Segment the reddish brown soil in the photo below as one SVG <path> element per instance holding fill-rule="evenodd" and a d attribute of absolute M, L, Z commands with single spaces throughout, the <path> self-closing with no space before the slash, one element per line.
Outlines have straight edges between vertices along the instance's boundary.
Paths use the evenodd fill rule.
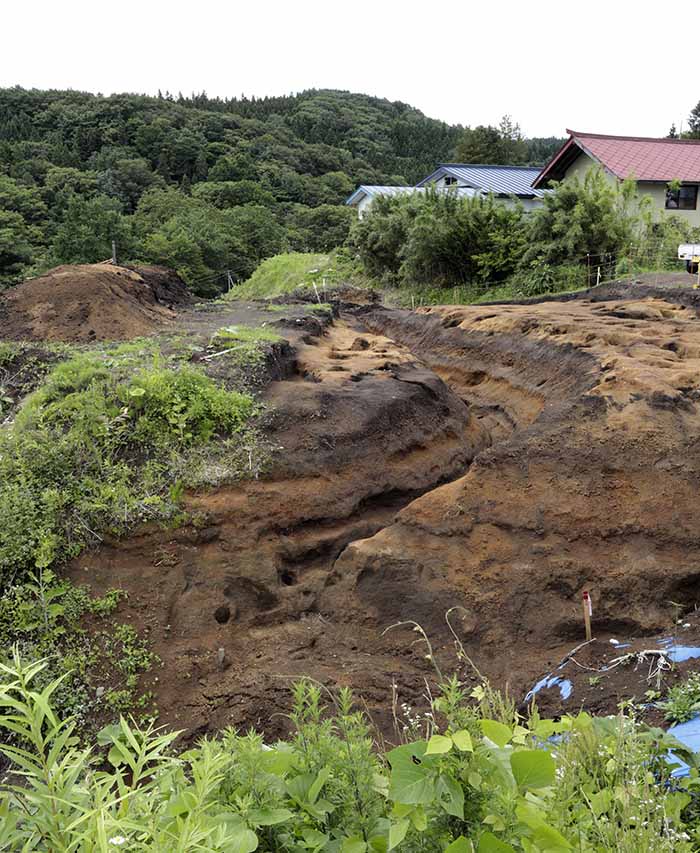
<path fill-rule="evenodd" d="M 185 305 L 190 301 L 185 285 L 174 272 L 161 267 L 140 267 L 132 269 L 103 263 L 97 264 L 58 267 L 37 278 L 29 280 L 11 289 L 0 297 L 0 339 L 38 341 L 89 342 L 99 340 L 122 340 L 146 335 L 174 320 L 174 307 Z"/>
<path fill-rule="evenodd" d="M 427 309 L 418 313 L 364 306 L 327 329 L 309 333 L 298 318 L 285 334 L 297 351 L 294 369 L 267 388 L 271 440 L 280 448 L 267 479 L 189 497 L 198 524 L 168 533 L 146 530 L 122 543 L 108 543 L 71 566 L 70 575 L 101 590 L 120 584 L 130 593 L 123 614 L 148 631 L 163 662 L 156 691 L 164 722 L 196 733 L 230 724 L 280 732 L 289 706 L 288 680 L 306 673 L 329 685 L 350 684 L 361 694 L 382 730 L 391 731 L 391 682 L 405 698 L 419 698 L 432 669 L 410 628 L 381 633 L 394 622 L 414 618 L 428 630 L 444 672 L 457 665 L 444 616 L 449 607 L 462 607 L 452 625 L 479 668 L 520 698 L 581 639 L 580 594 L 587 588 L 594 598 L 594 631 L 600 642 L 659 633 L 672 623 L 671 600 L 690 610 L 700 600 L 700 529 L 696 516 L 700 487 L 700 323 L 694 310 L 676 301 L 637 298 L 630 290 L 628 298 L 598 303 L 584 300 L 526 305 Z"/>
<path fill-rule="evenodd" d="M 170 533 L 149 530 L 124 542 L 107 544 L 77 561 L 70 576 L 101 591 L 116 585 L 126 587 L 130 598 L 121 613 L 149 632 L 163 663 L 156 691 L 164 722 L 196 732 L 231 724 L 277 731 L 283 727 L 291 677 L 309 674 L 328 684 L 357 685 L 384 729 L 389 728 L 391 683 L 394 679 L 405 693 L 420 691 L 423 675 L 432 672 L 420 649 L 412 649 L 402 636 L 380 637 L 381 630 L 404 612 L 423 618 L 452 604 L 451 593 L 436 580 L 422 589 L 398 579 L 384 589 L 363 581 L 363 604 L 349 607 L 348 597 L 331 568 L 349 542 L 371 536 L 391 521 L 402 506 L 443 480 L 458 476 L 489 442 L 488 434 L 457 397 L 431 372 L 418 365 L 407 350 L 378 335 L 365 335 L 340 320 L 321 335 L 311 335 L 296 317 L 285 334 L 296 344 L 296 365 L 290 378 L 270 384 L 264 397 L 270 409 L 270 438 L 279 449 L 270 478 L 191 497 L 188 504 L 199 523 Z M 186 324 L 200 331 L 250 317 L 250 307 L 194 315 Z M 224 649 L 224 666 L 218 664 L 218 649 Z"/>

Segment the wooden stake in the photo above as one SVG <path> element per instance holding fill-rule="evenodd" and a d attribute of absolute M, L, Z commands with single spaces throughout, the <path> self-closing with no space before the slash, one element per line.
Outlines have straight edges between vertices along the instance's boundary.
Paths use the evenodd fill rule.
<path fill-rule="evenodd" d="M 584 617 L 586 641 L 591 641 L 592 637 L 591 626 L 591 622 L 592 608 L 591 601 L 588 591 L 583 591 L 583 613 Z"/>

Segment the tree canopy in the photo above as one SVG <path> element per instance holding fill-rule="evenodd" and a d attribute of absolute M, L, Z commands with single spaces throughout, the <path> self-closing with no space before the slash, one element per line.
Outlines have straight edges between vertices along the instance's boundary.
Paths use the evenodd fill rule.
<path fill-rule="evenodd" d="M 524 165 L 542 165 L 549 160 L 565 140 L 554 137 L 526 139 L 523 135 L 519 124 L 514 122 L 510 115 L 504 115 L 498 127 L 479 125 L 473 128 L 469 127 L 465 128 L 456 148 L 456 158 L 459 162 L 479 164 Z"/>
<path fill-rule="evenodd" d="M 358 183 L 413 183 L 433 169 L 437 161 L 450 159 L 462 129 L 429 118 L 406 104 L 338 91 L 314 90 L 294 96 L 228 99 L 162 94 L 157 97 L 129 94 L 105 97 L 82 92 L 27 90 L 17 87 L 0 90 L 0 285 L 14 282 L 57 263 L 99 260 L 111 256 L 111 240 L 116 239 L 120 257 L 174 264 L 200 293 L 211 288 L 198 282 L 225 268 L 246 277 L 261 259 L 279 250 L 325 250 L 346 240 L 352 212 L 340 206 Z"/>

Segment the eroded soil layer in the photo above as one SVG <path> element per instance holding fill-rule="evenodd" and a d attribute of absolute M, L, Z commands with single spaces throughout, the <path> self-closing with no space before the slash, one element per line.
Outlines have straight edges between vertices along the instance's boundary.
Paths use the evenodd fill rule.
<path fill-rule="evenodd" d="M 478 456 L 464 476 L 420 498 L 402 511 L 395 522 L 372 539 L 349 546 L 335 569 L 348 578 L 374 571 L 378 581 L 397 564 L 416 572 L 438 570 L 472 616 L 467 648 L 488 673 L 522 688 L 522 678 L 539 651 L 581 639 L 581 593 L 588 588 L 595 603 L 594 630 L 599 636 L 659 632 L 668 624 L 670 600 L 692 609 L 700 593 L 700 528 L 697 518 L 697 497 L 700 484 L 700 390 L 700 326 L 694 309 L 653 299 L 595 303 L 581 301 L 523 306 L 440 308 L 413 314 L 375 311 L 366 317 L 367 326 L 404 343 L 477 410 L 487 407 L 516 425 L 511 435 Z"/>
<path fill-rule="evenodd" d="M 269 437 L 277 448 L 274 467 L 265 479 L 190 497 L 187 505 L 196 523 L 174 532 L 146 531 L 125 541 L 105 544 L 73 565 L 70 576 L 99 590 L 121 585 L 129 593 L 122 613 L 148 632 L 163 663 L 156 688 L 162 721 L 195 734 L 229 725 L 259 727 L 271 732 L 284 730 L 291 679 L 306 673 L 328 684 L 351 684 L 380 715 L 379 726 L 389 728 L 392 682 L 396 681 L 405 695 L 419 693 L 431 665 L 401 636 L 380 634 L 390 622 L 407 614 L 428 620 L 454 603 L 450 590 L 427 578 L 400 575 L 383 588 L 366 579 L 358 581 L 351 595 L 333 565 L 350 542 L 370 537 L 392 522 L 400 508 L 442 482 L 459 476 L 491 439 L 482 424 L 433 372 L 419 364 L 406 348 L 379 334 L 364 334 L 341 319 L 325 329 L 297 318 L 280 330 L 294 345 L 297 357 L 288 377 L 269 385 L 264 396 L 269 408 Z M 233 322 L 236 311 L 216 317 L 196 318 L 195 327 Z"/>
<path fill-rule="evenodd" d="M 391 685 L 395 682 L 402 698 L 420 697 L 433 670 L 410 628 L 382 632 L 396 621 L 417 619 L 433 639 L 437 658 L 446 673 L 457 664 L 444 613 L 453 607 L 453 628 L 480 669 L 520 697 L 582 637 L 580 593 L 588 588 L 594 599 L 594 631 L 601 641 L 662 631 L 674 615 L 670 600 L 692 609 L 700 590 L 700 529 L 696 520 L 700 478 L 700 324 L 693 308 L 663 300 L 631 298 L 608 302 L 575 301 L 534 305 L 426 309 L 417 313 L 364 306 L 324 329 L 298 323 L 282 332 L 296 352 L 294 366 L 265 391 L 271 410 L 270 439 L 280 448 L 267 478 L 189 498 L 196 523 L 174 532 L 150 531 L 83 556 L 70 573 L 100 591 L 119 584 L 130 592 L 124 613 L 149 632 L 163 663 L 156 691 L 164 722 L 196 733 L 229 725 L 259 727 L 273 734 L 284 729 L 290 679 L 306 673 L 329 685 L 348 684 L 361 693 L 380 728 L 391 731 Z"/>

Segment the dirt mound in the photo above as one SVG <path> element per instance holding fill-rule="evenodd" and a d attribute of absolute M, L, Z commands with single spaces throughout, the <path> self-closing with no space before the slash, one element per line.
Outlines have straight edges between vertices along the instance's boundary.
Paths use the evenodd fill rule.
<path fill-rule="evenodd" d="M 0 298 L 0 338 L 14 340 L 88 342 L 99 340 L 122 340 L 148 334 L 174 319 L 174 306 L 187 304 L 190 300 L 186 286 L 174 272 L 165 268 L 152 266 L 130 268 L 103 264 L 60 266 L 35 279 L 31 279 L 11 289 Z"/>

